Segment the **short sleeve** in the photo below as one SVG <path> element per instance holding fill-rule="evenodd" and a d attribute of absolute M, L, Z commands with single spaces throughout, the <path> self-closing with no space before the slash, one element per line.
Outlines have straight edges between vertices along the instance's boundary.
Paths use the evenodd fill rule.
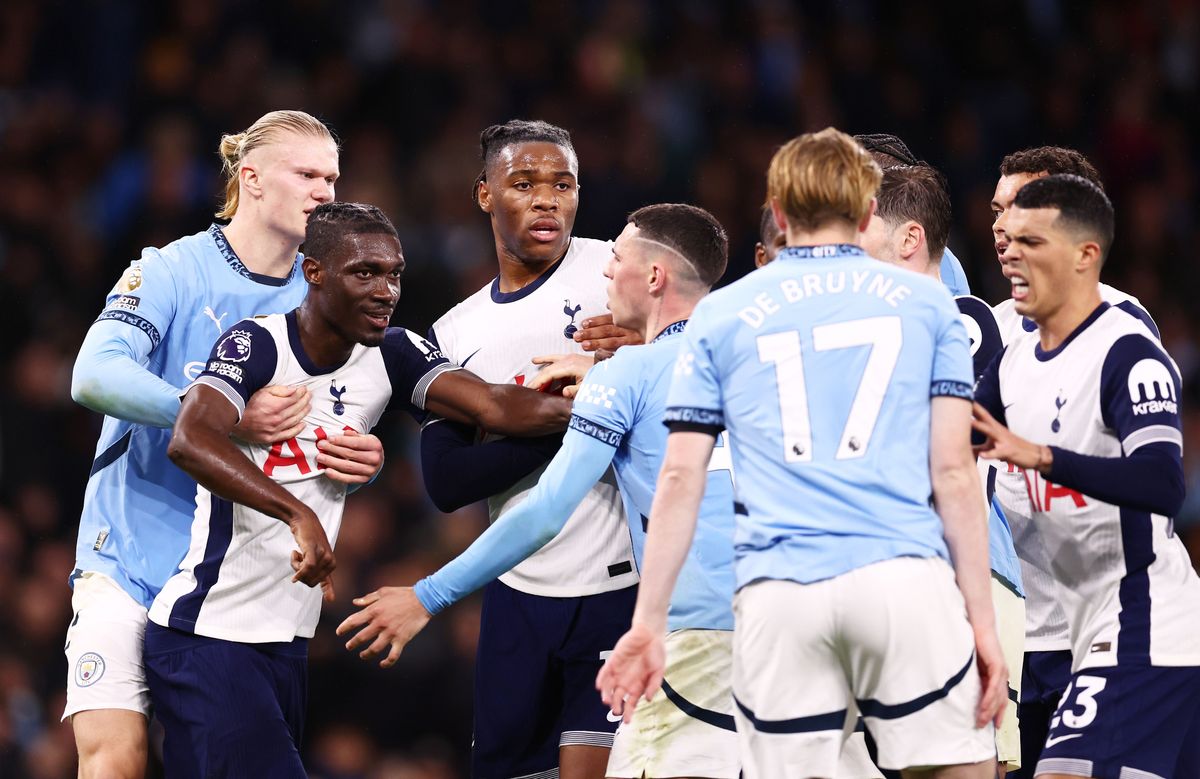
<path fill-rule="evenodd" d="M 1002 350 L 1003 344 L 999 327 L 992 309 L 981 299 L 968 295 L 956 297 L 955 301 L 959 310 L 961 320 L 966 330 L 973 363 L 974 376 L 977 380 L 992 361 L 996 354 Z"/>
<path fill-rule="evenodd" d="M 389 328 L 380 347 L 392 390 L 389 409 L 405 406 L 414 413 L 424 410 L 428 389 L 435 378 L 445 372 L 458 369 L 457 365 L 447 360 L 438 347 L 415 333 L 404 328 Z"/>
<path fill-rule="evenodd" d="M 967 332 L 959 315 L 958 309 L 947 296 L 944 306 L 940 300 L 936 308 L 935 343 L 930 396 L 946 396 L 963 398 L 969 400 L 973 397 L 973 389 L 975 377 Z"/>
<path fill-rule="evenodd" d="M 635 421 L 638 377 L 635 368 L 639 361 L 630 358 L 628 352 L 620 350 L 611 358 L 596 364 L 585 376 L 573 403 L 573 412 L 569 428 L 614 447 L 619 447 Z"/>
<path fill-rule="evenodd" d="M 715 359 L 714 314 L 706 299 L 697 306 L 684 332 L 683 341 L 674 367 L 664 420 L 672 431 L 691 430 L 716 434 L 725 429 L 723 398 Z"/>
<path fill-rule="evenodd" d="M 249 398 L 258 390 L 268 385 L 278 367 L 278 348 L 274 337 L 264 328 L 252 320 L 242 320 L 224 332 L 213 348 L 203 372 L 182 394 L 186 394 L 192 387 L 202 384 L 218 389 L 237 409 L 240 420 Z"/>
<path fill-rule="evenodd" d="M 957 296 L 970 294 L 969 284 L 964 270 L 961 263 L 948 246 L 943 252 L 939 268 L 940 279 L 953 295 Z"/>
<path fill-rule="evenodd" d="M 1178 406 L 1181 390 L 1181 383 L 1174 365 L 1164 351 L 1146 335 L 1130 334 L 1120 338 L 1111 346 L 1103 364 L 1101 378 L 1101 409 L 1104 422 L 1119 438 L 1126 456 L 1148 443 L 1163 442 L 1176 444 L 1182 451 L 1182 424 Z"/>
<path fill-rule="evenodd" d="M 119 321 L 143 332 L 150 342 L 152 350 L 158 346 L 172 321 L 176 311 L 177 285 L 169 266 L 157 249 L 144 249 L 141 258 L 132 262 L 109 293 L 104 308 L 96 321 Z"/>

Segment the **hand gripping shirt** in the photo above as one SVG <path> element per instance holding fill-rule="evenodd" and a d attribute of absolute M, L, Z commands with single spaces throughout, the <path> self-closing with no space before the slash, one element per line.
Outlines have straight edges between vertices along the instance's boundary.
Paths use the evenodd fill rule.
<path fill-rule="evenodd" d="M 101 335 L 98 347 L 124 353 L 175 390 L 187 385 L 201 373 L 215 342 L 232 323 L 254 315 L 286 312 L 301 304 L 308 287 L 299 269 L 300 257 L 286 279 L 251 273 L 231 249 L 220 227 L 214 224 L 205 232 L 182 238 L 160 249 L 146 248 L 111 291 L 90 336 Z M 157 401 L 117 381 L 91 392 L 112 394 L 105 405 L 120 405 L 144 416 L 161 416 L 166 427 L 154 427 L 105 416 L 85 494 L 76 551 L 76 573 L 95 570 L 108 576 L 147 608 L 186 553 L 195 504 L 196 482 L 167 459 L 166 451 L 178 402 L 170 393 L 161 392 L 170 408 L 165 411 L 150 408 Z M 81 362 L 95 357 L 84 351 Z"/>
<path fill-rule="evenodd" d="M 430 385 L 441 373 L 455 369 L 431 343 L 402 328 L 389 328 L 380 347 L 356 345 L 343 365 L 316 367 L 302 349 L 294 313 L 239 321 L 215 346 L 205 368 L 194 384 L 218 389 L 241 414 L 252 393 L 271 384 L 308 387 L 314 401 L 301 434 L 274 445 L 238 443 L 238 447 L 257 468 L 288 490 L 317 515 L 331 544 L 337 540 L 346 491 L 345 485 L 325 478 L 316 462 L 317 442 L 347 430 L 369 433 L 386 408 L 403 408 L 418 417 Z M 298 547 L 286 523 L 220 497 L 201 486 L 196 495 L 190 541 L 186 556 L 153 603 L 149 618 L 157 624 L 198 635 L 248 643 L 278 642 L 313 636 L 321 605 L 321 590 L 292 580 L 291 552 Z"/>

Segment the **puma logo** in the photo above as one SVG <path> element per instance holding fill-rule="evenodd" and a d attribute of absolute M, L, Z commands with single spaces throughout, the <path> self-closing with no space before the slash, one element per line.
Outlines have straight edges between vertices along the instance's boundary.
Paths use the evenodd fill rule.
<path fill-rule="evenodd" d="M 204 314 L 213 321 L 219 335 L 224 332 L 222 321 L 228 312 L 223 312 L 218 318 L 211 306 L 205 306 L 203 310 Z"/>

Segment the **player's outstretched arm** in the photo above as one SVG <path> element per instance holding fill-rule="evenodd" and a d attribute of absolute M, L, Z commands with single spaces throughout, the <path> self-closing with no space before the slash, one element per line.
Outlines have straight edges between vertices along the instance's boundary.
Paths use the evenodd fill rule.
<path fill-rule="evenodd" d="M 1179 444 L 1174 440 L 1154 440 L 1140 444 L 1131 452 L 1114 457 L 1090 456 L 1053 446 L 1035 444 L 1016 435 L 998 421 L 983 407 L 977 404 L 972 427 L 987 440 L 975 449 L 979 456 L 1001 460 L 1021 468 L 1037 471 L 1053 483 L 1076 490 L 1099 500 L 1168 517 L 1176 516 L 1186 496 L 1186 483 Z"/>
<path fill-rule="evenodd" d="M 975 639 L 977 661 L 984 690 L 976 711 L 976 726 L 981 727 L 991 720 L 998 726 L 1007 701 L 1008 672 L 998 641 L 991 595 L 988 550 L 988 517 L 970 444 L 971 402 L 960 397 L 936 396 L 931 399 L 930 447 L 930 474 L 935 508 L 944 523 L 944 534 Z"/>
<path fill-rule="evenodd" d="M 443 419 L 424 424 L 421 434 L 421 470 L 427 493 L 439 510 L 449 513 L 507 490 L 551 459 L 561 445 L 562 437 L 555 433 L 533 438 L 506 438 L 477 444 L 477 431 L 473 425 L 464 425 Z"/>
<path fill-rule="evenodd" d="M 299 551 L 293 553 L 294 580 L 312 587 L 327 581 L 335 566 L 334 555 L 323 528 L 313 512 L 281 486 L 262 473 L 232 442 L 230 435 L 237 421 L 237 410 L 221 392 L 203 383 L 192 387 L 184 398 L 167 453 L 172 461 L 217 496 L 249 507 L 288 524 L 297 540 Z M 327 585 L 326 598 L 331 597 L 332 591 Z"/>
<path fill-rule="evenodd" d="M 454 370 L 440 374 L 429 387 L 426 398 L 426 409 L 435 415 L 476 426 L 486 431 L 503 435 L 522 436 L 534 436 L 564 430 L 570 418 L 571 402 L 563 398 L 530 390 L 516 385 L 489 384 L 467 370 Z"/>
<path fill-rule="evenodd" d="M 94 411 L 131 422 L 162 428 L 170 427 L 174 422 L 180 407 L 178 388 L 146 369 L 144 365 L 152 349 L 152 343 L 143 332 L 121 321 L 99 320 L 90 327 L 79 352 L 72 373 L 71 396 L 74 401 Z"/>
<path fill-rule="evenodd" d="M 346 648 L 351 651 L 361 648 L 360 657 L 369 659 L 387 652 L 380 665 L 387 668 L 394 664 L 407 644 L 435 614 L 496 578 L 537 551 L 557 535 L 593 484 L 602 476 L 614 456 L 615 448 L 575 431 L 569 431 L 559 452 L 526 499 L 494 523 L 464 552 L 413 588 L 387 587 L 353 601 L 362 609 L 346 619 L 337 629 L 338 636 L 356 634 L 347 641 Z"/>
<path fill-rule="evenodd" d="M 715 436 L 705 432 L 680 431 L 669 434 L 664 462 L 658 479 L 650 516 L 639 591 L 631 628 L 620 640 L 598 675 L 596 685 L 605 704 L 629 723 L 640 699 L 650 700 L 661 684 L 665 662 L 664 638 L 666 633 L 668 607 L 677 578 L 693 539 L 699 509 L 705 490 L 708 464 L 715 444 Z"/>

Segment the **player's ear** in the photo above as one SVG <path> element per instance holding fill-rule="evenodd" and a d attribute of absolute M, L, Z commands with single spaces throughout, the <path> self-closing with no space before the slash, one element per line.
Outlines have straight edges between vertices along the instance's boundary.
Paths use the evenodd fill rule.
<path fill-rule="evenodd" d="M 769 204 L 772 212 L 773 219 L 778 230 L 786 236 L 787 228 L 787 223 L 786 216 L 782 208 L 776 199 L 772 199 Z"/>
<path fill-rule="evenodd" d="M 903 238 L 899 248 L 899 252 L 901 257 L 906 260 L 912 257 L 918 250 L 924 241 L 925 237 L 925 232 L 923 226 L 916 221 L 910 220 L 904 226 Z"/>
<path fill-rule="evenodd" d="M 490 190 L 486 181 L 482 176 L 476 181 L 475 188 L 475 199 L 478 206 L 484 213 L 492 214 L 492 202 Z"/>
<path fill-rule="evenodd" d="M 877 207 L 877 199 L 873 197 L 871 200 L 870 205 L 865 216 L 860 221 L 857 226 L 857 232 L 860 234 L 864 233 L 867 229 L 872 217 L 876 213 Z"/>
<path fill-rule="evenodd" d="M 256 168 L 253 164 L 243 161 L 238 171 L 239 183 L 242 191 L 256 198 L 260 198 L 262 194 L 262 184 Z"/>
<path fill-rule="evenodd" d="M 309 256 L 305 256 L 302 262 L 302 271 L 305 278 L 310 286 L 320 286 L 323 279 L 323 269 L 321 263 L 316 259 Z"/>
<path fill-rule="evenodd" d="M 665 283 L 666 275 L 665 264 L 656 261 L 648 264 L 647 271 L 647 288 L 651 294 L 655 294 L 660 293 Z"/>
<path fill-rule="evenodd" d="M 1094 268 L 1098 270 L 1102 263 L 1103 259 L 1103 253 L 1099 244 L 1094 241 L 1087 241 L 1080 244 L 1078 248 L 1079 252 L 1076 263 L 1076 269 L 1079 271 L 1086 271 Z"/>
<path fill-rule="evenodd" d="M 761 241 L 756 243 L 755 248 L 755 267 L 760 268 L 766 265 L 768 261 L 767 260 L 766 249 Z"/>

